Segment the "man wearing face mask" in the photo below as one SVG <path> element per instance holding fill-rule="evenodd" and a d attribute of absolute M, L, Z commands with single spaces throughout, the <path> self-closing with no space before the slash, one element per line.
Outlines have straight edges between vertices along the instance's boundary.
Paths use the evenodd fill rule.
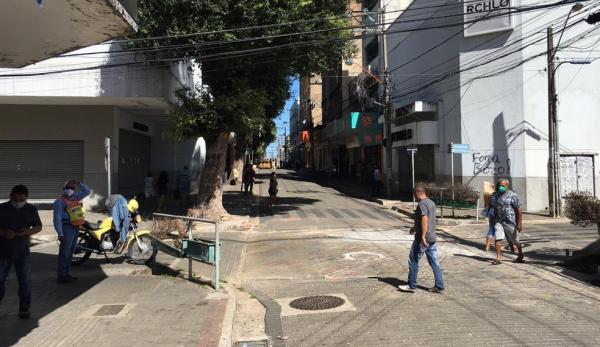
<path fill-rule="evenodd" d="M 29 318 L 29 307 L 31 303 L 31 285 L 29 236 L 38 233 L 42 230 L 42 224 L 37 210 L 34 206 L 27 203 L 28 195 L 28 189 L 23 185 L 18 185 L 12 188 L 10 196 L 10 201 L 0 204 L 0 304 L 5 294 L 5 284 L 10 268 L 14 265 L 17 277 L 19 287 L 18 291 L 19 297 L 19 317 L 23 319 Z"/>
<path fill-rule="evenodd" d="M 84 184 L 74 180 L 70 180 L 65 184 L 63 193 L 54 203 L 54 207 L 53 224 L 58 236 L 60 242 L 58 260 L 57 279 L 58 283 L 70 283 L 77 279 L 70 275 L 71 264 L 79 232 L 79 227 L 85 223 L 83 206 L 81 201 L 90 194 L 90 189 Z M 75 191 L 78 186 L 79 191 Z"/>
<path fill-rule="evenodd" d="M 494 210 L 494 215 L 493 219 L 496 236 L 496 258 L 492 264 L 497 265 L 502 263 L 501 246 L 502 241 L 506 238 L 508 242 L 513 244 L 517 247 L 518 255 L 515 262 L 520 263 L 524 262 L 523 257 L 523 253 L 518 234 L 522 231 L 522 212 L 520 200 L 516 193 L 509 189 L 510 183 L 507 179 L 499 179 L 497 191 L 490 197 L 490 205 Z"/>

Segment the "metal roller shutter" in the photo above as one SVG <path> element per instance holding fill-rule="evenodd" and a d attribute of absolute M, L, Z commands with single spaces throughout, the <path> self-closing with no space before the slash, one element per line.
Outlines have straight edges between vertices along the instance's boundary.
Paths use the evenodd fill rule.
<path fill-rule="evenodd" d="M 118 193 L 127 196 L 137 194 L 141 195 L 144 191 L 144 179 L 150 167 L 150 153 L 151 141 L 150 137 L 133 132 L 124 130 L 120 130 L 119 137 L 119 154 L 118 177 Z"/>
<path fill-rule="evenodd" d="M 24 184 L 30 189 L 30 199 L 54 199 L 61 193 L 63 184 L 69 179 L 82 179 L 84 166 L 83 141 L 31 141 L 0 141 L 0 200 L 7 198 L 12 187 L 17 184 Z"/>

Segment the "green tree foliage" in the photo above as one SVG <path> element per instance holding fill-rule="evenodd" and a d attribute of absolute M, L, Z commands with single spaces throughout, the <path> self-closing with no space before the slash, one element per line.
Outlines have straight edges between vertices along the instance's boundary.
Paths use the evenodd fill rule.
<path fill-rule="evenodd" d="M 354 54 L 354 48 L 346 41 L 352 35 L 345 17 L 347 4 L 345 0 L 141 0 L 139 4 L 139 37 L 172 36 L 161 40 L 144 40 L 136 43 L 147 48 L 170 48 L 147 53 L 156 60 L 189 59 L 193 58 L 202 63 L 203 83 L 208 85 L 208 94 L 203 90 L 183 90 L 178 93 L 181 103 L 174 111 L 176 121 L 175 136 L 180 139 L 204 135 L 209 142 L 220 132 L 232 132 L 249 140 L 251 135 L 261 142 L 273 141 L 273 120 L 282 110 L 289 96 L 290 76 L 325 71 L 339 64 L 342 58 Z M 246 30 L 232 30 L 257 26 L 263 27 Z M 301 21 L 290 26 L 285 23 Z M 310 31 L 318 31 L 313 33 L 297 34 Z"/>
<path fill-rule="evenodd" d="M 571 223 L 578 226 L 585 227 L 593 225 L 597 226 L 599 235 L 600 237 L 600 200 L 590 193 L 582 192 L 571 192 L 565 198 L 565 203 L 564 212 L 567 218 L 571 219 Z"/>

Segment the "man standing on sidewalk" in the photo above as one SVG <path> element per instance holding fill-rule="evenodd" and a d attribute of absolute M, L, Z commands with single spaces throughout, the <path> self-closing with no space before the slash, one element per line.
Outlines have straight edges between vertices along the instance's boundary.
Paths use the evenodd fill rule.
<path fill-rule="evenodd" d="M 54 203 L 53 224 L 58 236 L 60 242 L 58 260 L 57 279 L 58 283 L 72 283 L 76 278 L 70 275 L 71 264 L 79 233 L 79 227 L 85 223 L 83 208 L 81 201 L 91 193 L 90 189 L 84 184 L 78 181 L 70 180 L 64 186 L 63 193 Z M 76 193 L 76 187 L 80 188 Z"/>
<path fill-rule="evenodd" d="M 435 286 L 430 289 L 431 292 L 438 293 L 442 293 L 445 289 L 442 272 L 437 253 L 436 234 L 436 207 L 434 202 L 426 196 L 426 192 L 423 186 L 418 186 L 415 190 L 415 196 L 419 203 L 414 214 L 414 227 L 411 228 L 410 233 L 416 235 L 410 251 L 408 263 L 409 267 L 408 281 L 408 285 L 400 285 L 399 289 L 404 292 L 414 292 L 417 287 L 417 277 L 419 269 L 419 259 L 426 254 L 428 262 L 432 268 L 435 279 Z"/>
<path fill-rule="evenodd" d="M 522 247 L 519 241 L 519 234 L 522 230 L 522 212 L 520 200 L 516 193 L 509 189 L 510 183 L 508 179 L 500 179 L 498 182 L 498 189 L 490 198 L 490 205 L 494 210 L 494 222 L 496 237 L 496 259 L 492 264 L 496 265 L 501 264 L 502 260 L 501 251 L 501 242 L 506 238 L 508 242 L 513 244 L 517 247 L 518 255 L 515 262 L 520 263 L 524 263 L 523 256 Z"/>
<path fill-rule="evenodd" d="M 0 303 L 5 295 L 5 283 L 10 269 L 14 264 L 18 282 L 19 304 L 19 318 L 24 319 L 29 318 L 29 309 L 31 302 L 31 273 L 30 248 L 29 236 L 38 233 L 42 230 L 42 224 L 37 210 L 34 206 L 27 203 L 28 195 L 28 190 L 26 186 L 22 185 L 17 185 L 12 188 L 10 196 L 10 201 L 0 204 Z"/>

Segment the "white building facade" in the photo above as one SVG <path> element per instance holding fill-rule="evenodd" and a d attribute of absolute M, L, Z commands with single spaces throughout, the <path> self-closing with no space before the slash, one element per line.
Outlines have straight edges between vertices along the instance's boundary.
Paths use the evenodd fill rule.
<path fill-rule="evenodd" d="M 0 196 L 6 196 L 12 185 L 22 183 L 29 186 L 33 200 L 48 201 L 56 197 L 67 179 L 80 179 L 91 187 L 94 193 L 88 202 L 92 207 L 99 204 L 108 194 L 108 181 L 105 139 L 110 138 L 111 190 L 126 195 L 139 194 L 144 191 L 144 178 L 150 170 L 156 179 L 160 171 L 168 171 L 171 185 L 175 184 L 176 172 L 189 165 L 195 141 L 180 144 L 175 142 L 169 134 L 173 124 L 169 111 L 174 100 L 174 91 L 183 87 L 192 87 L 201 83 L 199 68 L 194 62 L 189 62 L 157 66 L 134 63 L 144 58 L 127 52 L 125 46 L 109 42 L 78 50 L 19 69 L 0 69 L 0 151 L 4 160 L 0 164 Z"/>
<path fill-rule="evenodd" d="M 465 3 L 450 0 L 442 5 L 436 0 L 414 0 L 388 28 L 388 55 L 392 86 L 392 131 L 394 191 L 411 191 L 411 165 L 407 147 L 416 145 L 418 150 L 414 165 L 416 181 L 449 183 L 451 174 L 451 155 L 448 150 L 450 143 L 470 145 L 470 153 L 454 155 L 454 180 L 483 191 L 484 182 L 493 182 L 502 177 L 510 178 L 515 191 L 522 196 L 527 211 L 542 211 L 548 208 L 548 85 L 546 28 L 553 26 L 555 46 L 573 4 L 533 9 L 533 6 L 557 4 L 550 1 L 489 0 Z M 599 41 L 593 27 L 582 21 L 593 10 L 591 6 L 571 14 L 556 57 L 556 81 L 557 85 L 562 194 L 578 190 L 597 194 L 599 169 L 600 138 L 595 135 L 600 126 L 600 85 L 596 82 L 600 72 L 600 63 L 594 62 L 593 52 Z M 505 14 L 510 6 L 515 10 L 511 15 Z M 488 16 L 486 20 L 473 20 L 478 16 Z M 573 63 L 591 62 L 585 65 Z"/>

